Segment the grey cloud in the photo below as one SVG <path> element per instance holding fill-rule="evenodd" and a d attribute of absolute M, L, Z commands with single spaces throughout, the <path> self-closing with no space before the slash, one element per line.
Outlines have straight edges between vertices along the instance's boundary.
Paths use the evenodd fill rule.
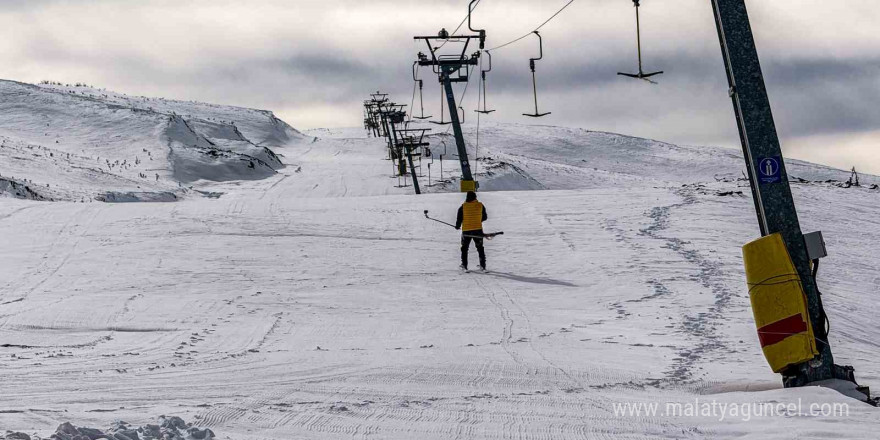
<path fill-rule="evenodd" d="M 120 1 L 98 0 L 80 8 L 70 8 L 65 32 L 40 20 L 43 7 L 73 5 L 79 2 L 56 0 L 4 1 L 4 11 L 25 11 L 30 24 L 19 33 L 0 74 L 11 79 L 82 81 L 124 92 L 227 103 L 275 110 L 303 129 L 313 125 L 358 125 L 361 117 L 360 102 L 377 89 L 389 92 L 396 101 L 410 104 L 413 87 L 410 68 L 420 47 L 413 43 L 412 34 L 433 34 L 441 26 L 454 27 L 466 9 L 467 0 L 377 0 L 368 4 L 353 0 L 270 0 L 250 2 L 148 0 L 131 2 L 141 8 L 134 21 L 174 8 L 179 13 L 174 24 L 198 23 L 201 5 L 267 9 L 265 14 L 252 14 L 247 25 L 225 27 L 197 26 L 185 33 L 120 34 L 120 41 L 100 40 L 113 29 L 79 28 L 77 14 L 100 14 L 96 4 L 114 5 L 118 19 Z M 706 4 L 701 0 L 672 0 L 663 8 L 646 9 L 645 69 L 665 69 L 656 86 L 616 76 L 616 72 L 636 69 L 634 31 L 627 0 L 580 2 L 545 31 L 545 59 L 538 63 L 538 85 L 543 105 L 555 113 L 541 122 L 616 131 L 684 143 L 715 143 L 731 145 L 737 141 L 720 53 Z M 880 118 L 880 46 L 862 40 L 840 40 L 841 54 L 808 49 L 827 40 L 804 39 L 797 46 L 774 45 L 782 38 L 773 7 L 750 3 L 766 78 L 780 133 L 789 137 L 874 131 Z M 537 51 L 536 43 L 529 39 L 494 53 L 495 67 L 489 78 L 489 101 L 499 109 L 493 120 L 524 122 L 520 114 L 531 106 L 531 79 L 527 59 Z M 507 10 L 540 11 L 533 17 L 515 17 L 527 25 L 558 7 L 553 3 L 518 0 L 501 4 L 485 0 L 475 17 L 475 26 L 488 26 L 493 44 L 523 33 L 522 24 L 508 25 L 499 19 Z M 439 111 L 439 87 L 429 72 L 423 71 L 428 113 Z M 314 107 L 332 108 L 333 118 L 300 124 L 297 119 Z M 302 22 L 292 25 L 272 21 L 273 12 L 294 11 Z M 471 83 L 465 104 L 470 110 L 475 105 L 477 82 Z M 15 28 L 16 22 L 0 22 L 6 28 Z"/>

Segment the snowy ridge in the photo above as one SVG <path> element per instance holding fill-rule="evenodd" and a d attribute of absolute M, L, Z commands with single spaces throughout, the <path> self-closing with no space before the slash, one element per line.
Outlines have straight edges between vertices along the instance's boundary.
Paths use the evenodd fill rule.
<path fill-rule="evenodd" d="M 484 123 L 480 129 L 480 148 L 476 151 L 477 137 L 476 127 L 471 124 L 464 127 L 464 133 L 473 167 L 487 171 L 477 175 L 484 190 L 586 189 L 619 185 L 626 186 L 650 184 L 664 185 L 673 184 L 710 183 L 741 180 L 747 186 L 744 162 L 740 150 L 706 146 L 681 146 L 659 141 L 611 133 L 553 126 Z M 786 164 L 791 180 L 800 183 L 843 184 L 851 174 L 847 171 L 797 160 L 787 160 Z M 448 133 L 428 136 L 433 142 L 432 151 L 436 154 L 446 151 L 446 158 L 452 158 L 446 166 L 457 177 L 454 140 Z M 865 188 L 880 183 L 880 178 L 865 174 L 860 181 Z M 475 166 L 472 160 L 477 154 L 480 160 Z M 458 188 L 456 183 L 448 188 Z"/>
<path fill-rule="evenodd" d="M 302 140 L 304 136 L 269 112 L 234 107 L 127 96 L 87 87 L 37 86 L 10 81 L 0 81 L 0 111 L 5 115 L 0 121 L 0 175 L 28 179 L 30 189 L 47 200 L 113 200 L 119 193 L 138 200 L 172 200 L 189 194 L 185 187 L 203 181 L 210 182 L 267 178 L 284 166 L 272 149 Z"/>

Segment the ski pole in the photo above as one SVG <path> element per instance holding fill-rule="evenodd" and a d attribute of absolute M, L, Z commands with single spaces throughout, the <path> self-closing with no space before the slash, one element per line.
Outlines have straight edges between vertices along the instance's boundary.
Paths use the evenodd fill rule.
<path fill-rule="evenodd" d="M 433 221 L 444 224 L 453 228 L 455 228 L 455 226 L 449 223 L 436 219 L 429 217 L 429 212 L 430 211 L 426 210 L 424 212 L 426 218 Z"/>

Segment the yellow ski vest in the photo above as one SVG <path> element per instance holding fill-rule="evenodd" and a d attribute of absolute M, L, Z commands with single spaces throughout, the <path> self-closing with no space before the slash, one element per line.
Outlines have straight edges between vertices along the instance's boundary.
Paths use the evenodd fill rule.
<path fill-rule="evenodd" d="M 462 231 L 473 231 L 482 229 L 482 221 L 483 205 L 478 201 L 474 201 L 472 202 L 465 202 L 462 206 L 463 213 L 462 224 Z"/>

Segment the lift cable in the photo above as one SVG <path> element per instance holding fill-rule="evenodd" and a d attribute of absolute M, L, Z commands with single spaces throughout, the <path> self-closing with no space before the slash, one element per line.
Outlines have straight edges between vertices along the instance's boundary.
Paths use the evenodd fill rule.
<path fill-rule="evenodd" d="M 576 0 L 571 0 L 567 3 L 554 14 L 540 25 L 533 30 L 520 37 L 508 42 L 503 44 L 487 50 L 492 51 L 505 47 L 520 41 L 532 35 L 534 32 L 539 30 L 559 15 Z"/>
<path fill-rule="evenodd" d="M 417 85 L 418 87 L 418 82 L 414 80 L 413 90 L 410 108 L 410 112 L 408 121 L 411 122 L 413 118 L 414 108 L 414 106 L 413 108 L 416 90 Z M 414 63 L 413 67 L 414 75 L 414 79 L 416 79 L 416 72 L 417 74 L 416 65 L 418 63 Z M 414 46 L 416 45 L 416 41 L 413 41 Z"/>
<path fill-rule="evenodd" d="M 417 86 L 418 88 L 418 83 L 419 82 L 415 81 L 413 86 L 413 90 L 410 108 L 411 109 L 408 120 L 410 122 L 412 121 L 414 114 L 414 106 L 413 108 L 416 91 Z"/>
<path fill-rule="evenodd" d="M 475 152 L 474 177 L 478 174 L 478 156 L 480 136 L 480 118 L 481 114 L 480 107 L 480 99 L 482 95 L 482 89 L 478 87 L 477 103 L 475 112 L 477 112 L 477 122 Z M 479 68 L 482 77 L 481 82 L 482 88 L 485 89 L 485 77 L 486 73 L 483 69 L 483 57 L 481 56 L 479 64 Z M 485 108 L 485 100 L 484 102 L 484 110 Z M 486 110 L 486 114 L 490 113 Z M 484 101 L 485 97 L 483 97 Z"/>
<path fill-rule="evenodd" d="M 477 115 L 476 138 L 475 153 L 474 174 L 475 178 L 478 173 L 479 155 L 478 156 L 479 151 L 480 135 L 480 120 L 481 112 L 477 111 L 478 115 Z M 479 99 L 477 107 L 479 110 Z"/>

